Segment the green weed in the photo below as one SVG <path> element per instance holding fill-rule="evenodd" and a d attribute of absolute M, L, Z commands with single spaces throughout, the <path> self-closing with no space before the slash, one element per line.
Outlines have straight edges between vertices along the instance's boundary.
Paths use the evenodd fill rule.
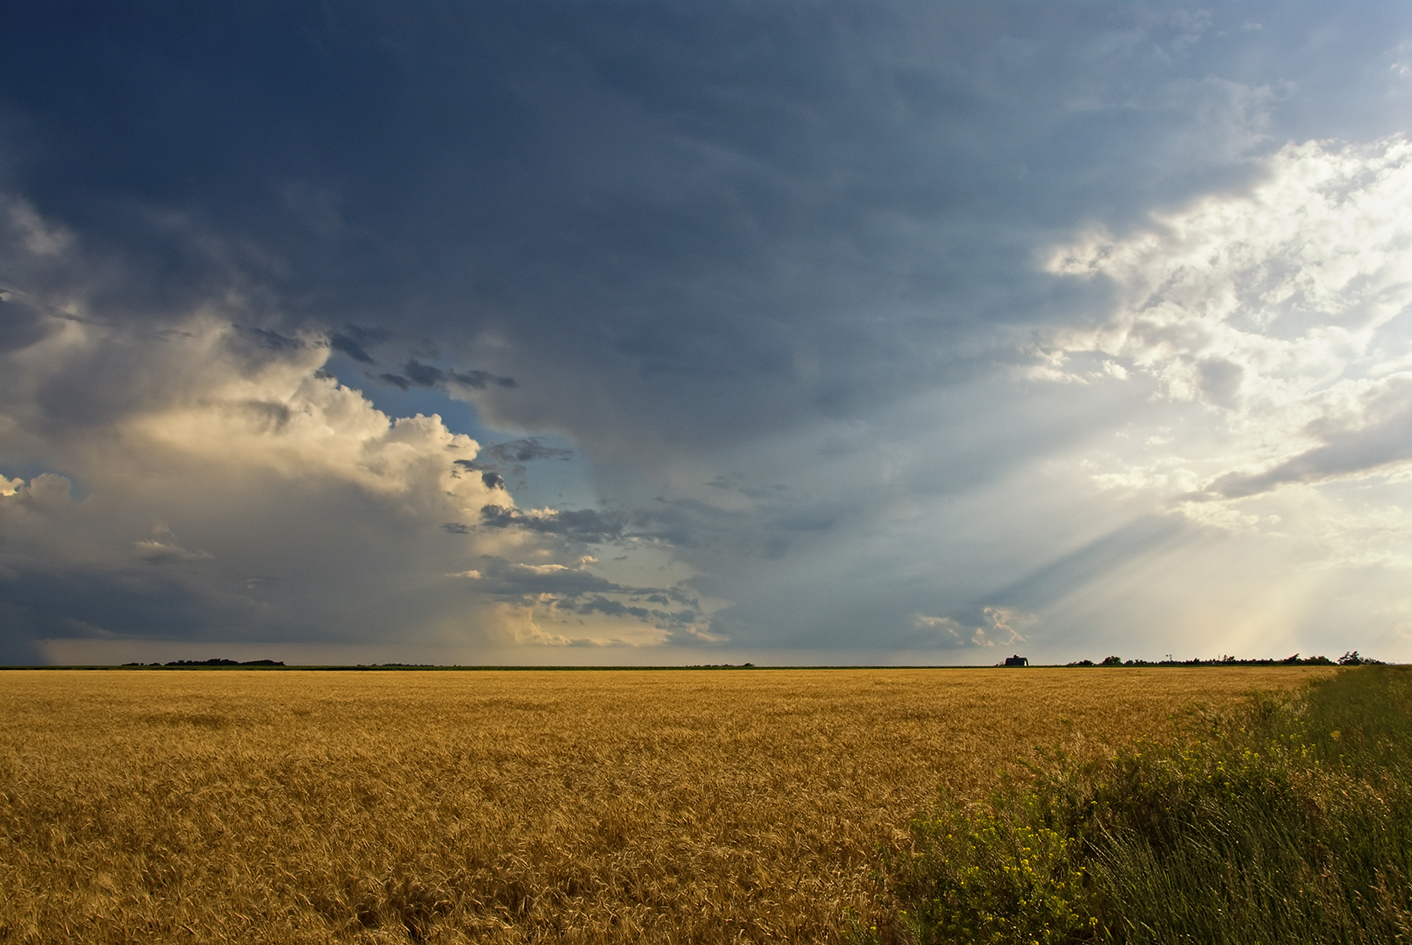
<path fill-rule="evenodd" d="M 888 861 L 884 881 L 900 905 L 895 919 L 859 938 L 921 943 L 1251 943 L 1412 941 L 1412 671 L 1382 666 L 1347 670 L 1291 696 L 1256 696 L 1241 711 L 1193 716 L 1179 739 L 1143 744 L 1103 760 L 1083 762 L 1056 752 L 1032 767 L 1033 780 L 1003 788 L 987 803 L 966 809 L 948 802 L 913 823 L 913 851 Z"/>

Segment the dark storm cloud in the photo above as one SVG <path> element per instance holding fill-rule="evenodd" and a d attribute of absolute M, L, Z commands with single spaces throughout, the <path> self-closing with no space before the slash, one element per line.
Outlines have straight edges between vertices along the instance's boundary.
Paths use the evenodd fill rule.
<path fill-rule="evenodd" d="M 366 348 L 387 341 L 391 333 L 384 329 L 370 329 L 350 324 L 345 326 L 345 331 L 330 333 L 329 344 L 333 350 L 343 354 L 362 364 L 375 364 L 375 359 L 367 352 Z"/>
<path fill-rule="evenodd" d="M 330 345 L 332 349 L 346 355 L 354 360 L 364 364 L 372 364 L 376 362 L 354 339 L 336 333 L 330 336 Z"/>
<path fill-rule="evenodd" d="M 430 388 L 445 383 L 447 379 L 447 372 L 435 367 L 423 364 L 415 360 L 409 360 L 403 367 L 403 372 L 410 383 L 417 386 Z"/>
<path fill-rule="evenodd" d="M 528 531 L 558 536 L 570 541 L 586 543 L 606 543 L 620 540 L 629 532 L 630 522 L 628 515 L 620 513 L 606 513 L 591 509 L 569 510 L 523 510 L 511 507 L 488 505 L 480 510 L 480 525 L 490 528 L 520 528 Z"/>
<path fill-rule="evenodd" d="M 40 341 L 58 329 L 59 321 L 21 294 L 0 287 L 0 352 L 24 349 Z"/>
<path fill-rule="evenodd" d="M 521 464 L 538 460 L 554 460 L 567 461 L 573 458 L 573 450 L 545 446 L 537 436 L 490 445 L 482 448 L 480 455 L 502 462 Z"/>
<path fill-rule="evenodd" d="M 518 529 L 586 544 L 620 543 L 630 540 L 650 540 L 679 550 L 698 549 L 712 553 L 778 558 L 787 553 L 796 535 L 828 531 L 843 513 L 836 506 L 811 506 L 780 502 L 776 507 L 751 514 L 727 511 L 693 500 L 657 501 L 650 508 L 631 511 L 586 509 L 530 510 L 488 504 L 480 510 L 480 526 L 495 529 Z"/>
<path fill-rule="evenodd" d="M 498 595 L 518 596 L 548 594 L 568 599 L 586 598 L 584 613 L 595 612 L 607 613 L 604 595 L 622 596 L 633 602 L 641 600 L 666 606 L 676 604 L 688 610 L 700 609 L 700 602 L 679 587 L 661 588 L 624 586 L 580 568 L 554 565 L 533 565 L 511 562 L 495 556 L 482 556 L 475 579 Z M 651 612 L 661 617 L 660 608 Z"/>
<path fill-rule="evenodd" d="M 252 328 L 236 325 L 238 336 L 252 345 L 274 352 L 280 352 L 300 348 L 305 346 L 303 339 L 287 334 L 275 329 L 259 328 Z"/>
<path fill-rule="evenodd" d="M 493 556 L 483 556 L 474 574 L 474 584 L 483 592 L 507 600 L 533 600 L 543 603 L 548 601 L 553 610 L 586 616 L 593 614 L 616 618 L 625 618 L 669 630 L 683 630 L 693 626 L 698 619 L 699 602 L 678 588 L 648 588 L 624 586 L 579 568 L 552 565 L 538 566 L 515 563 Z M 658 604 L 653 608 L 642 604 Z M 675 604 L 678 609 L 666 609 Z"/>
<path fill-rule="evenodd" d="M 628 617 L 666 629 L 688 627 L 695 623 L 698 617 L 697 613 L 690 609 L 673 612 L 665 611 L 659 608 L 647 608 L 599 596 L 595 596 L 582 602 L 575 608 L 577 613 L 586 614 L 597 613 L 613 617 Z"/>
<path fill-rule="evenodd" d="M 658 537 L 682 548 L 694 548 L 749 557 L 762 555 L 769 558 L 783 557 L 797 537 L 830 531 L 845 515 L 850 504 L 838 499 L 818 500 L 794 494 L 793 490 L 775 484 L 759 487 L 741 484 L 734 490 L 753 499 L 753 505 L 749 510 L 733 511 L 691 499 L 659 500 L 648 514 Z"/>
<path fill-rule="evenodd" d="M 616 437 L 630 431 L 665 445 L 714 444 L 820 415 L 850 417 L 998 356 L 985 333 L 1003 324 L 1066 316 L 1077 303 L 1026 270 L 1032 247 L 1061 228 L 1096 217 L 1120 227 L 1156 202 L 1172 202 L 1256 172 L 1245 156 L 1252 122 L 1280 140 L 1311 120 L 1287 98 L 1288 52 L 1313 41 L 1312 7 L 1245 5 L 1210 13 L 1046 4 L 608 5 L 434 3 L 411 8 L 301 4 L 140 8 L 129 16 L 98 5 L 29 5 L 16 15 L 28 41 L 0 64 L 5 106 L 28 138 L 8 173 L 39 207 L 136 263 L 111 276 L 109 310 L 154 318 L 217 286 L 240 286 L 245 305 L 274 320 L 391 328 L 467 345 L 487 330 L 516 343 L 474 372 L 410 366 L 382 376 L 397 387 L 455 383 L 486 394 L 529 371 L 546 380 L 533 396 L 493 402 L 509 419 Z M 1328 13 L 1340 55 L 1374 57 L 1405 20 L 1394 5 L 1367 3 Z M 1320 135 L 1367 133 L 1379 118 L 1353 94 Z M 1309 61 L 1322 97 L 1349 87 L 1328 51 Z M 369 355 L 366 341 L 343 330 L 340 352 Z"/>
<path fill-rule="evenodd" d="M 218 599 L 160 568 L 126 572 L 62 570 L 9 560 L 0 577 L 0 646 L 31 645 L 40 639 L 121 638 L 208 639 L 229 629 L 235 614 Z"/>
<path fill-rule="evenodd" d="M 582 614 L 599 613 L 610 616 L 630 616 L 638 620 L 647 621 L 653 619 L 654 612 L 646 608 L 622 604 L 622 602 L 597 596 L 581 603 L 576 610 Z"/>
<path fill-rule="evenodd" d="M 574 459 L 574 450 L 546 445 L 537 436 L 481 446 L 475 461 L 460 461 L 457 465 L 467 469 L 482 471 L 482 477 L 488 487 L 506 489 L 504 474 L 512 475 L 521 485 L 525 482 L 529 471 L 527 463 L 548 460 L 568 462 Z"/>
<path fill-rule="evenodd" d="M 451 381 L 462 386 L 478 390 L 482 390 L 492 385 L 504 388 L 513 388 L 518 386 L 514 378 L 498 376 L 486 371 L 475 370 L 467 372 L 447 372 Z"/>
<path fill-rule="evenodd" d="M 404 391 L 414 386 L 424 388 L 441 388 L 456 386 L 478 390 L 483 390 L 492 385 L 504 388 L 512 388 L 518 386 L 513 378 L 497 376 L 481 369 L 466 372 L 444 369 L 411 359 L 402 366 L 402 376 L 386 373 L 377 376 Z"/>
<path fill-rule="evenodd" d="M 570 598 L 591 594 L 626 594 L 651 592 L 622 586 L 585 570 L 560 566 L 536 566 L 516 563 L 492 556 L 484 556 L 479 563 L 477 584 L 489 592 L 497 595 L 514 597 L 547 594 Z"/>
<path fill-rule="evenodd" d="M 330 496 L 398 495 L 399 512 L 340 543 L 349 588 L 383 575 L 389 587 L 416 583 L 371 549 L 384 547 L 391 521 L 427 543 L 421 569 L 444 575 L 467 567 L 435 556 L 507 537 L 572 561 L 584 544 L 627 544 L 635 537 L 692 570 L 711 598 L 743 602 L 719 621 L 738 640 L 822 640 L 808 624 L 827 622 L 832 645 L 879 625 L 916 635 L 925 592 L 881 592 L 879 561 L 923 587 L 937 571 L 977 576 L 1018 600 L 1053 597 L 1175 539 L 1149 520 L 1150 507 L 1101 525 L 1106 537 L 1075 551 L 1055 532 L 1037 570 L 1029 559 L 1029 491 L 986 506 L 991 511 L 938 512 L 1016 477 L 1066 508 L 1070 496 L 1018 474 L 1156 415 L 1155 390 L 1105 387 L 1076 370 L 1039 395 L 1024 372 L 1046 366 L 1047 334 L 1104 322 L 1121 287 L 1104 278 L 1074 279 L 1044 270 L 1047 254 L 1079 233 L 1111 233 L 1116 241 L 1212 193 L 1239 195 L 1269 171 L 1267 158 L 1289 140 L 1371 140 L 1406 131 L 1412 7 L 1235 1 L 1215 8 L 1038 1 L 785 3 L 48 3 L 7 10 L 7 36 L 0 62 L 0 438 L 42 467 L 53 443 L 82 443 L 131 420 L 167 436 L 194 493 L 218 480 L 191 455 L 231 434 L 222 423 L 279 441 L 277 493 L 335 465 L 342 473 L 311 491 L 361 523 L 364 505 L 339 506 Z M 28 635 L 60 612 L 102 628 L 136 626 L 144 613 L 152 634 L 201 609 L 157 579 L 197 581 L 231 554 L 206 540 L 133 547 L 142 529 L 111 532 L 123 567 L 134 567 L 65 607 L 52 582 L 6 584 L 2 604 Z M 1322 481 L 1412 457 L 1391 406 L 1336 428 L 1306 431 L 1314 445 L 1253 472 L 1201 472 L 1213 502 Z M 580 569 L 487 562 L 478 580 L 457 583 L 499 599 L 542 591 L 585 614 L 664 623 L 702 610 L 664 590 L 614 584 Z M 465 401 L 496 440 L 444 478 L 370 485 L 404 460 L 391 403 Z M 1210 404 L 1236 409 L 1258 368 L 1196 351 L 1195 387 Z M 528 511 L 526 466 L 579 476 L 581 506 Z M 283 548 L 289 514 L 245 536 L 270 491 L 244 492 L 226 527 L 256 548 Z M 356 363 L 381 414 L 360 413 L 360 393 L 334 388 L 329 353 Z M 282 629 L 337 625 L 335 604 L 290 592 L 306 609 Z M 435 435 L 409 467 L 444 477 L 454 451 L 441 455 Z M 978 628 L 990 602 L 958 580 L 947 586 Z M 177 363 L 176 334 L 195 332 L 215 355 Z M 102 509 L 120 509 L 140 478 L 114 478 Z M 993 581 L 953 549 L 994 551 Z M 372 436 L 388 447 L 373 463 L 359 447 Z M 149 500 L 145 519 L 165 516 L 165 496 Z"/>

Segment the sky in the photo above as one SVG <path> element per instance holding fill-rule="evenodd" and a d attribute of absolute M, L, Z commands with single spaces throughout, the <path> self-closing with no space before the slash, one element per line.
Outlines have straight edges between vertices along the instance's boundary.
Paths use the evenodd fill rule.
<path fill-rule="evenodd" d="M 0 68 L 0 663 L 108 663 L 221 657 L 311 663 L 568 664 L 992 664 L 1015 652 L 1033 661 L 1362 654 L 1412 662 L 1412 5 L 1394 0 L 1140 4 L 1093 2 L 569 2 L 15 2 Z"/>

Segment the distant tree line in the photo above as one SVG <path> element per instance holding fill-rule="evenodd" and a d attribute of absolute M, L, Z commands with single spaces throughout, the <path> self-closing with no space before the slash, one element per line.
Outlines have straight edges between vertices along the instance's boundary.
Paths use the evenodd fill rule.
<path fill-rule="evenodd" d="M 1221 943 L 1280 942 L 1290 945 L 1404 941 L 1411 891 L 1404 838 L 1412 835 L 1412 740 L 1412 670 L 1374 666 L 1322 677 L 1298 693 L 1266 694 L 1205 719 L 1200 727 L 1167 740 L 1119 748 L 1113 755 L 1043 753 L 1031 779 L 1006 783 L 986 805 L 945 794 L 926 815 L 911 822 L 912 844 L 883 861 L 884 881 L 898 911 L 851 939 L 859 945 L 960 942 L 1105 943 L 1112 945 L 1190 941 Z M 1310 664 L 1294 658 L 1239 663 Z M 1350 651 L 1344 666 L 1372 662 Z"/>
<path fill-rule="evenodd" d="M 214 667 L 247 666 L 285 666 L 283 661 L 264 659 L 245 661 L 238 661 L 221 658 L 213 658 L 205 660 L 179 660 L 162 663 L 158 662 L 150 663 L 132 662 L 121 664 L 125 667 Z"/>
<path fill-rule="evenodd" d="M 1131 667 L 1158 666 L 1274 666 L 1279 665 L 1334 666 L 1382 665 L 1383 661 L 1361 655 L 1355 650 L 1347 652 L 1335 661 L 1323 656 L 1301 657 L 1298 653 L 1282 659 L 1265 658 L 1257 659 L 1238 659 L 1234 656 L 1224 655 L 1214 659 L 1200 659 L 1178 660 L 1170 658 L 1154 661 L 1139 659 L 1124 659 L 1112 654 L 1096 664 L 1091 660 L 1085 659 L 1068 663 L 1067 666 L 1127 666 Z"/>

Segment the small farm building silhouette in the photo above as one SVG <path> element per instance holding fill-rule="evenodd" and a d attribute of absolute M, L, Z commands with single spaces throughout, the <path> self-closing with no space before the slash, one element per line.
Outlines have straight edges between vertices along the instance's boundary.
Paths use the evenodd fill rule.
<path fill-rule="evenodd" d="M 1018 655 L 1014 655 L 1005 659 L 1004 664 L 1007 667 L 1020 667 L 1029 665 L 1027 658 Z"/>

